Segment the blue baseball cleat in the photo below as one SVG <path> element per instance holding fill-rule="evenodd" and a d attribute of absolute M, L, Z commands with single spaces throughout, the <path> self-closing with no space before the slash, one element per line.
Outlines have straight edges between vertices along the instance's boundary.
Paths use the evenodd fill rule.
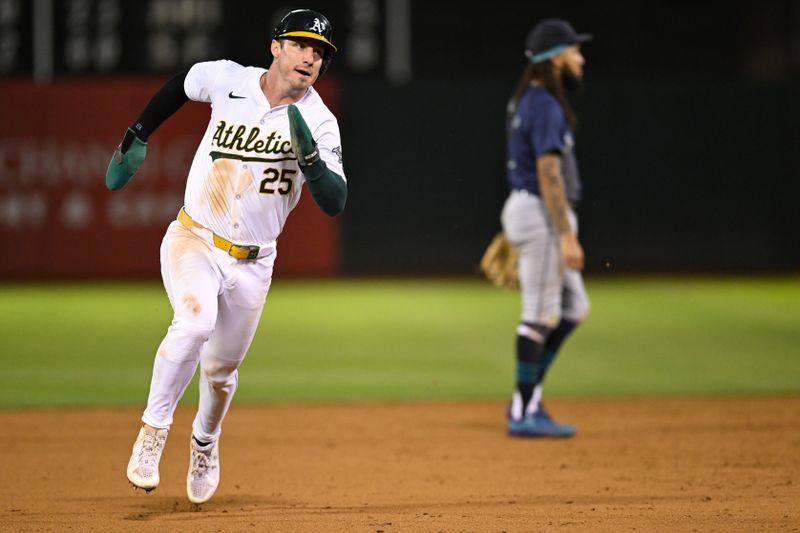
<path fill-rule="evenodd" d="M 534 413 L 526 415 L 521 419 L 508 418 L 508 434 L 515 437 L 548 438 L 566 438 L 574 436 L 576 432 L 576 427 L 571 424 L 561 424 L 554 421 L 543 407 Z"/>

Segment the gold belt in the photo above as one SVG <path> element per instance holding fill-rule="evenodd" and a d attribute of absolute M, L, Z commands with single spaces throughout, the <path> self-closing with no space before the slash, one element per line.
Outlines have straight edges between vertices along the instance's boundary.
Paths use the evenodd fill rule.
<path fill-rule="evenodd" d="M 213 237 L 213 244 L 218 248 L 224 251 L 234 258 L 242 260 L 247 259 L 257 259 L 260 250 L 260 246 L 250 245 L 241 245 L 235 244 L 220 236 L 215 233 L 211 232 Z M 177 218 L 183 226 L 190 230 L 194 228 L 204 229 L 210 231 L 206 228 L 192 219 L 185 210 L 185 208 L 181 208 Z"/>

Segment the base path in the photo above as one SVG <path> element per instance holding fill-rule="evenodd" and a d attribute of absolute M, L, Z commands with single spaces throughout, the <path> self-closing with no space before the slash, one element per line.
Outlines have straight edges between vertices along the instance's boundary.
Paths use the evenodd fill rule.
<path fill-rule="evenodd" d="M 548 407 L 556 419 L 577 424 L 578 436 L 568 440 L 512 439 L 505 435 L 504 402 L 311 406 L 231 406 L 221 441 L 221 485 L 213 500 L 198 507 L 188 502 L 185 490 L 192 408 L 180 407 L 162 460 L 161 485 L 153 492 L 134 491 L 126 481 L 125 468 L 138 427 L 139 409 L 116 409 L 0 411 L 5 445 L 0 473 L 0 531 L 192 532 L 275 531 L 298 532 L 526 532 L 531 531 L 662 532 L 781 532 L 800 531 L 800 396 L 779 397 L 553 400 Z"/>

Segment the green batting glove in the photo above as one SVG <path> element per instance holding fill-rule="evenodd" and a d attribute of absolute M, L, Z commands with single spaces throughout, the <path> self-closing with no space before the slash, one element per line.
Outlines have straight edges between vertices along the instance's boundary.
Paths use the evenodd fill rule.
<path fill-rule="evenodd" d="M 120 189 L 125 185 L 136 172 L 144 161 L 146 154 L 146 147 L 147 143 L 139 139 L 130 127 L 126 132 L 125 136 L 121 144 L 117 148 L 112 156 L 107 169 L 105 181 L 107 188 L 113 191 Z"/>
<path fill-rule="evenodd" d="M 288 108 L 288 113 L 292 146 L 295 153 L 301 166 L 309 166 L 315 164 L 320 158 L 319 151 L 308 127 L 300 112 L 294 104 L 290 104 Z"/>
<path fill-rule="evenodd" d="M 344 207 L 347 195 L 347 189 L 345 180 L 327 167 L 326 163 L 320 159 L 319 151 L 308 127 L 300 112 L 294 104 L 290 104 L 287 109 L 288 114 L 292 147 L 305 178 L 313 199 L 322 210 L 331 217 L 341 212 Z"/>

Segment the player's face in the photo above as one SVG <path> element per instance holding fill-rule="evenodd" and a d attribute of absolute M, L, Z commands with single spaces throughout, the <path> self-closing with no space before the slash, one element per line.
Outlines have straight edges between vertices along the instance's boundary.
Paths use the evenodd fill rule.
<path fill-rule="evenodd" d="M 316 41 L 309 39 L 282 39 L 278 41 L 273 40 L 271 47 L 274 59 L 273 64 L 270 68 L 277 68 L 281 77 L 285 79 L 292 89 L 300 90 L 309 88 L 318 78 L 325 51 L 324 46 Z"/>
<path fill-rule="evenodd" d="M 582 79 L 583 73 L 583 67 L 585 60 L 580 51 L 579 45 L 572 45 L 563 52 L 552 59 L 556 67 L 561 71 L 567 71 L 568 75 L 578 80 Z"/>

